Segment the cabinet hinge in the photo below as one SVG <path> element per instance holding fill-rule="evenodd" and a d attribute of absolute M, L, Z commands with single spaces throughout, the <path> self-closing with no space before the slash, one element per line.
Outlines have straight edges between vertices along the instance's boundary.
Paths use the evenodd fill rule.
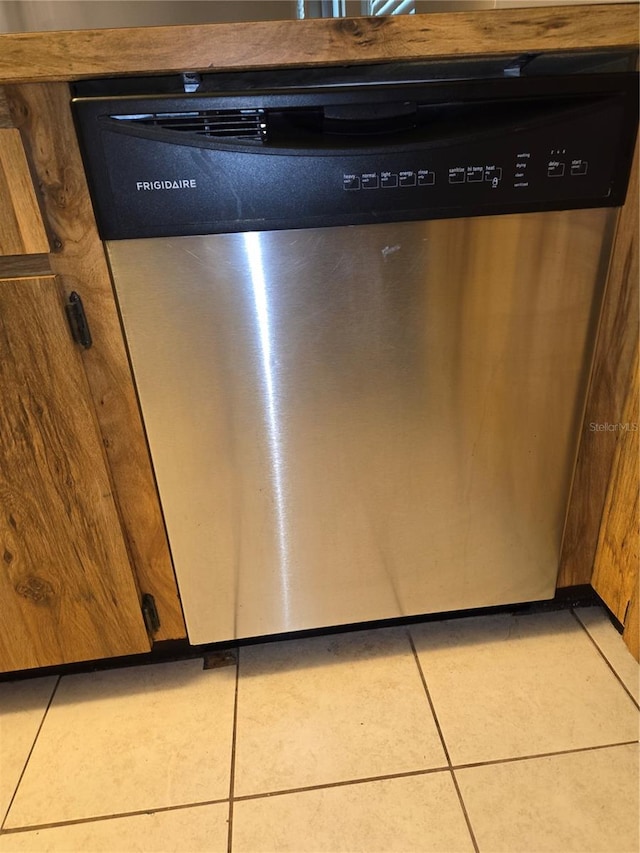
<path fill-rule="evenodd" d="M 155 634 L 160 629 L 160 620 L 153 595 L 146 593 L 142 595 L 141 604 L 141 609 L 147 632 L 151 635 Z"/>
<path fill-rule="evenodd" d="M 92 337 L 81 297 L 74 291 L 69 295 L 69 299 L 65 307 L 68 320 L 74 341 L 86 349 L 92 347 Z"/>

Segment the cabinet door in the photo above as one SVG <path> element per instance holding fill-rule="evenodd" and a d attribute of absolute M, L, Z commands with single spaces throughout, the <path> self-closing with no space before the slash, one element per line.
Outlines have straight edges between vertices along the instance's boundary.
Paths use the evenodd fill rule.
<path fill-rule="evenodd" d="M 16 255 L 49 252 L 49 246 L 37 201 L 19 131 L 14 128 L 0 128 L 0 255 Z"/>
<path fill-rule="evenodd" d="M 0 672 L 142 652 L 150 648 L 126 548 L 114 502 L 101 441 L 79 351 L 67 327 L 61 289 L 55 277 L 0 280 L 0 592 Z"/>

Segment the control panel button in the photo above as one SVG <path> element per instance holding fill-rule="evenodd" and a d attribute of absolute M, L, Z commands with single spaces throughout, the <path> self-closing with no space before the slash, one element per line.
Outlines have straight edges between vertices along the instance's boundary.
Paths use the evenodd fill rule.
<path fill-rule="evenodd" d="M 586 175 L 588 168 L 588 162 L 584 160 L 572 160 L 571 167 L 571 175 Z"/>
<path fill-rule="evenodd" d="M 387 171 L 380 172 L 380 184 L 381 188 L 396 188 L 398 185 L 398 174 Z"/>
<path fill-rule="evenodd" d="M 343 174 L 343 190 L 360 190 L 360 176 L 352 174 Z"/>
<path fill-rule="evenodd" d="M 435 172 L 428 170 L 418 170 L 418 186 L 430 186 L 435 184 L 436 177 Z"/>
<path fill-rule="evenodd" d="M 549 160 L 547 172 L 548 177 L 560 177 L 564 176 L 565 172 L 565 163 L 558 161 L 552 161 Z"/>
<path fill-rule="evenodd" d="M 497 187 L 498 183 L 502 178 L 502 174 L 503 172 L 502 167 L 492 166 L 486 166 L 484 173 L 484 180 L 491 182 L 493 187 Z"/>
<path fill-rule="evenodd" d="M 361 189 L 378 189 L 379 185 L 379 177 L 378 173 L 365 173 L 361 175 Z"/>
<path fill-rule="evenodd" d="M 449 183 L 452 184 L 461 183 L 465 182 L 465 169 L 462 167 L 455 167 L 449 169 Z"/>
<path fill-rule="evenodd" d="M 405 187 L 416 186 L 416 172 L 411 170 L 407 170 L 399 172 L 399 187 Z"/>
<path fill-rule="evenodd" d="M 484 178 L 484 167 L 480 166 L 471 166 L 467 168 L 466 178 L 467 182 L 482 182 Z"/>

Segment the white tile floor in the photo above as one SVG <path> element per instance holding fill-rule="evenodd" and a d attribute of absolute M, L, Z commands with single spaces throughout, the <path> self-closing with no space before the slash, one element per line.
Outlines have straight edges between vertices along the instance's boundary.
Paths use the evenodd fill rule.
<path fill-rule="evenodd" d="M 635 853 L 639 850 L 638 667 L 600 608 L 542 614 L 487 616 L 281 642 L 240 649 L 238 666 L 203 670 L 201 659 L 0 684 L 0 851 L 126 852 L 131 851 L 243 851 L 247 853 L 385 851 L 483 851 Z"/>

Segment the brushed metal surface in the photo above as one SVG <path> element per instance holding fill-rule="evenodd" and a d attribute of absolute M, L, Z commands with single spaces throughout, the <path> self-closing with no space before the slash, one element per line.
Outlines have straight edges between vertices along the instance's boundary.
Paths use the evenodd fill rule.
<path fill-rule="evenodd" d="M 578 436 L 593 336 L 616 212 L 593 210 L 398 224 L 110 242 L 108 250 L 155 469 L 191 642 L 199 643 L 407 615 L 541 599 L 553 596 L 564 516 Z"/>

